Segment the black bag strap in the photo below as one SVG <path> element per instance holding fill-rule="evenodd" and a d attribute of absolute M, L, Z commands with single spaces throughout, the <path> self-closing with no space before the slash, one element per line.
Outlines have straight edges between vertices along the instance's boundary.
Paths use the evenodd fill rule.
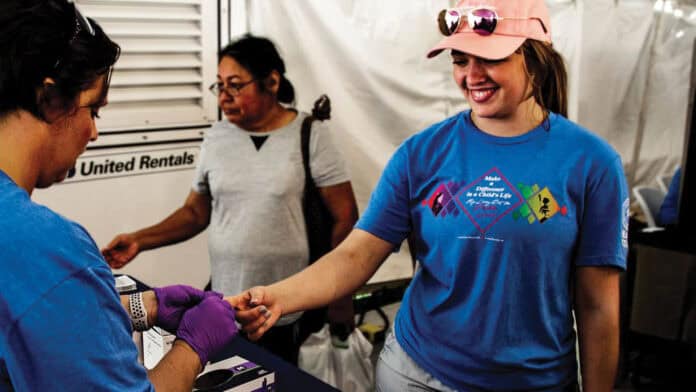
<path fill-rule="evenodd" d="M 309 162 L 309 140 L 311 131 L 312 123 L 317 119 L 311 115 L 305 118 L 302 124 L 301 133 L 301 147 L 303 164 L 305 176 L 305 188 L 310 186 L 314 186 L 313 178 L 312 178 L 310 165 Z"/>
<path fill-rule="evenodd" d="M 305 187 L 315 187 L 311 172 L 309 150 L 309 142 L 312 124 L 316 120 L 323 121 L 330 118 L 330 110 L 331 112 L 330 99 L 326 94 L 320 96 L 314 104 L 311 115 L 306 117 L 303 121 L 301 129 L 301 148 L 303 164 L 305 175 Z"/>

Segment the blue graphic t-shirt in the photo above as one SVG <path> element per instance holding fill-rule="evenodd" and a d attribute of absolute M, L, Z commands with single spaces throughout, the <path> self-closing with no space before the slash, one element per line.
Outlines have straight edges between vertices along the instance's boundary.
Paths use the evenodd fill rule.
<path fill-rule="evenodd" d="M 579 126 L 554 113 L 535 130 L 516 137 L 496 137 L 482 132 L 474 126 L 467 111 L 434 125 L 404 142 L 390 160 L 357 227 L 394 244 L 400 244 L 412 230 L 417 235 L 416 255 L 421 265 L 405 295 L 395 322 L 395 334 L 401 346 L 420 366 L 446 384 L 458 390 L 553 390 L 574 380 L 576 375 L 571 293 L 572 269 L 576 266 L 613 266 L 625 269 L 628 225 L 628 194 L 620 158 L 609 145 Z"/>
<path fill-rule="evenodd" d="M 31 201 L 26 191 L 18 186 L 0 170 L 0 263 L 2 270 L 0 279 L 0 391 L 154 391 L 144 368 L 137 363 L 137 350 L 132 341 L 130 319 L 119 300 L 111 270 L 101 256 L 92 238 L 82 227 Z"/>

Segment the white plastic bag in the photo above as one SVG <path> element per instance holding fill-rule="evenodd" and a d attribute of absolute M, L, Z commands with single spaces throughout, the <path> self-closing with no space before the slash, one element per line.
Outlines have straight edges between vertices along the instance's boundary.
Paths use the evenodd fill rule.
<path fill-rule="evenodd" d="M 328 323 L 319 331 L 309 336 L 300 348 L 298 365 L 301 369 L 344 392 L 355 392 L 372 391 L 374 387 L 374 367 L 371 360 L 372 345 L 356 327 L 345 342 L 341 342 L 342 347 L 333 344 Z"/>

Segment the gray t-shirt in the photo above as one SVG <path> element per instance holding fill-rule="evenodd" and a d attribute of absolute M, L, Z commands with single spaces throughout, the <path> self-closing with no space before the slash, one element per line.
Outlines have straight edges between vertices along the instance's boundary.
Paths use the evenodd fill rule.
<path fill-rule="evenodd" d="M 215 123 L 208 131 L 201 146 L 200 158 L 193 183 L 193 191 L 203 194 L 210 194 L 212 198 L 211 220 L 208 232 L 212 280 L 212 288 L 230 296 L 257 285 L 267 285 L 286 278 L 307 266 L 309 254 L 302 208 L 302 199 L 305 179 L 300 146 L 300 127 L 307 113 L 300 113 L 289 125 L 273 131 L 260 133 L 248 132 L 225 120 Z M 349 181 L 347 170 L 339 152 L 334 146 L 326 123 L 314 121 L 310 138 L 310 168 L 317 187 L 325 187 Z M 268 137 L 258 151 L 250 136 Z M 282 319 L 282 324 L 294 321 L 298 315 Z"/>

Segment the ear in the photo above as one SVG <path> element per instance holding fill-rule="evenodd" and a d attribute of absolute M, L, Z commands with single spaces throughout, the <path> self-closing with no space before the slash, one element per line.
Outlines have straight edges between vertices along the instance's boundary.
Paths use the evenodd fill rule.
<path fill-rule="evenodd" d="M 274 69 L 265 80 L 264 83 L 267 91 L 271 92 L 273 95 L 277 95 L 280 85 L 281 76 L 279 72 Z"/>
<path fill-rule="evenodd" d="M 49 103 L 52 97 L 52 90 L 56 85 L 55 80 L 47 76 L 43 81 L 41 87 L 37 88 L 37 99 L 40 104 L 44 104 Z"/>
<path fill-rule="evenodd" d="M 54 108 L 55 96 L 55 89 L 56 84 L 55 80 L 47 76 L 43 81 L 41 86 L 36 89 L 36 94 L 37 104 L 43 120 L 50 123 L 56 119 L 60 115 L 59 111 Z"/>

